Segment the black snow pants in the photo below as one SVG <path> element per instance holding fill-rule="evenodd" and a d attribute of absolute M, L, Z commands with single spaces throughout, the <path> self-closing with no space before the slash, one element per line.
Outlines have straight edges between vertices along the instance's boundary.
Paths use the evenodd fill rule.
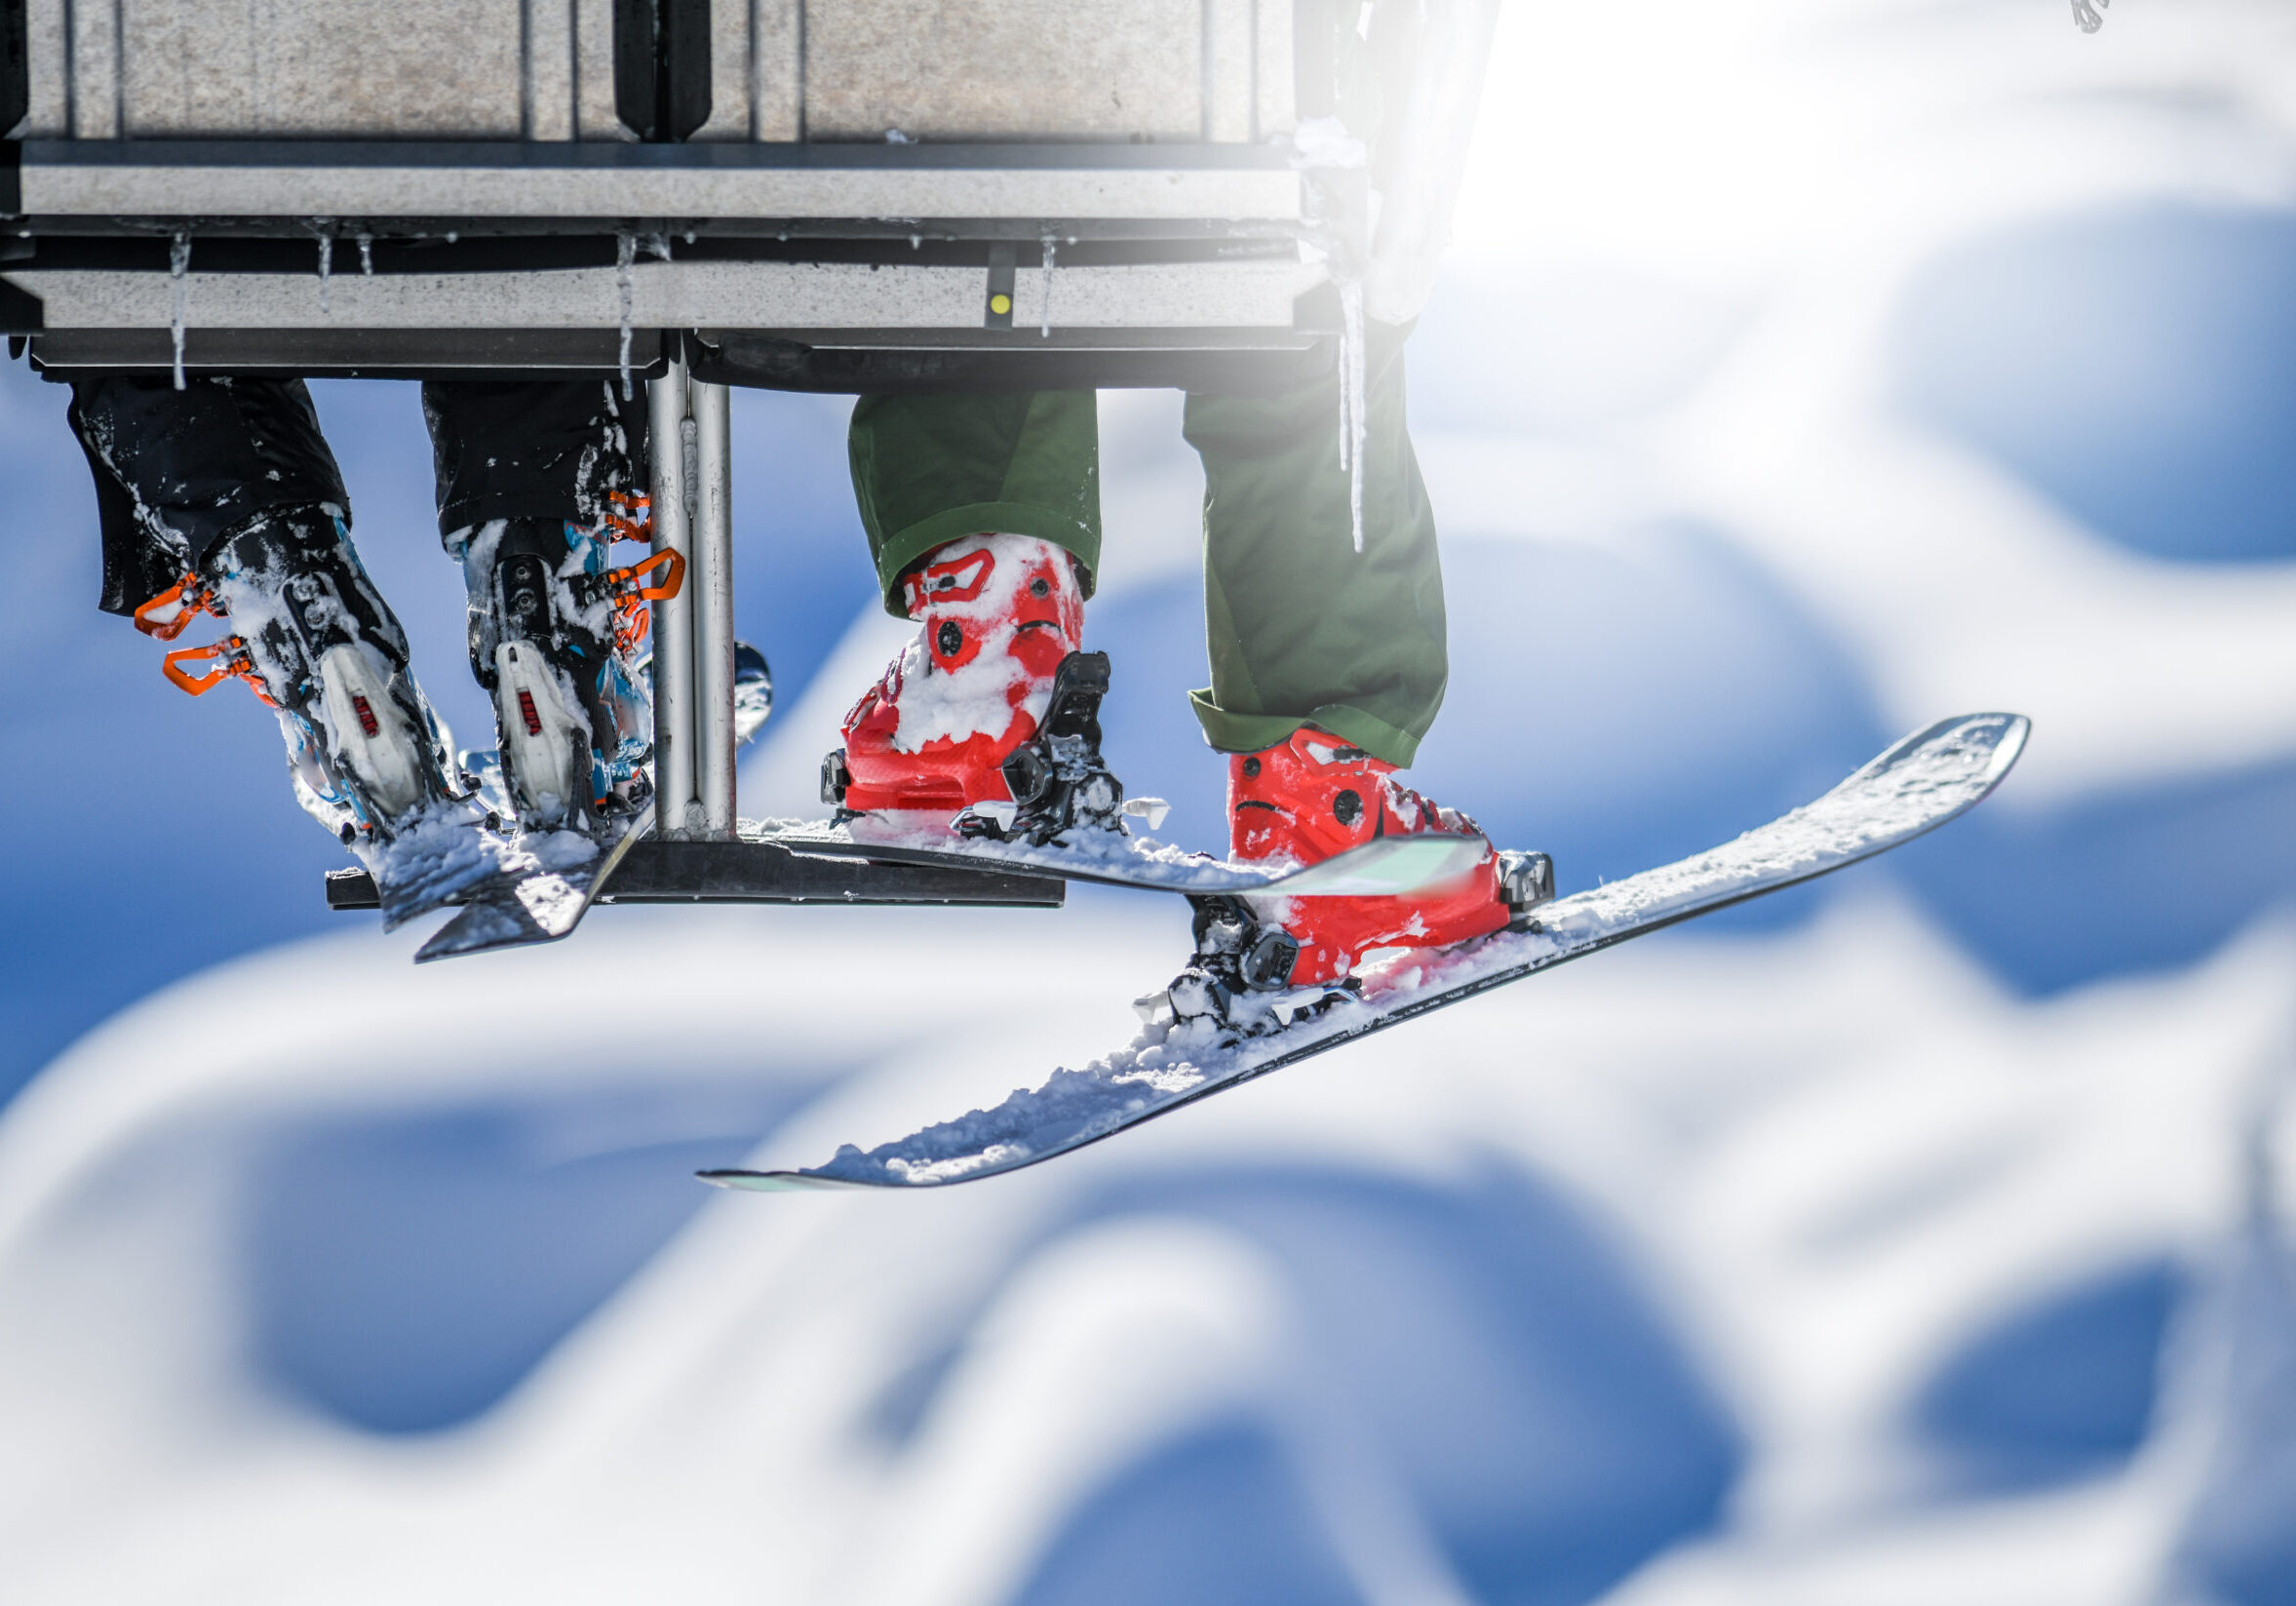
<path fill-rule="evenodd" d="M 300 379 L 197 377 L 177 391 L 168 377 L 109 376 L 75 381 L 68 417 L 95 475 L 102 544 L 101 609 L 124 615 L 183 578 L 225 537 L 267 511 L 327 507 L 350 524 L 349 498 L 307 388 Z M 626 402 L 608 380 L 434 382 L 423 385 L 422 402 L 433 444 L 441 536 L 494 519 L 528 518 L 597 522 L 613 492 L 643 490 L 647 479 L 644 392 Z"/>

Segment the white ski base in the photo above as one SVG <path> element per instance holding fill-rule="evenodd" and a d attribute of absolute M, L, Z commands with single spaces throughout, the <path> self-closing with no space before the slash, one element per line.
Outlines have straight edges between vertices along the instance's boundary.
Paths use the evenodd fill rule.
<path fill-rule="evenodd" d="M 1981 802 L 2012 767 L 2031 728 L 2022 715 L 1980 714 L 1945 721 L 1903 739 L 1815 802 L 1707 852 L 1558 901 L 1539 911 L 1539 931 L 1498 934 L 1449 952 L 1400 951 L 1363 970 L 1364 996 L 1264 1036 L 1229 1042 L 1210 1020 L 1151 1024 L 1126 1048 L 1080 1070 L 1058 1069 L 1041 1087 L 867 1152 L 846 1145 L 825 1165 L 795 1171 L 712 1170 L 698 1175 L 717 1186 L 763 1192 L 856 1188 L 920 1188 L 975 1180 L 1036 1164 L 1360 1037 L 1622 941 L 1856 863 L 1936 828 Z"/>

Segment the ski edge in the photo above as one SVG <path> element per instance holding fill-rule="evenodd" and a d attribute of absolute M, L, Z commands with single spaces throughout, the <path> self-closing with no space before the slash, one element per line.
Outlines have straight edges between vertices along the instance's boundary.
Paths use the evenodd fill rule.
<path fill-rule="evenodd" d="M 722 1189 L 759 1193 L 819 1192 L 913 1193 L 935 1191 L 1006 1174 L 1058 1158 L 1332 1049 L 1613 946 L 1866 862 L 1958 819 L 1991 796 L 2019 759 L 2031 730 L 2031 721 L 2023 715 L 1992 712 L 1950 717 L 1906 736 L 1828 791 L 1825 797 L 1875 777 L 1911 753 L 1960 727 L 1998 721 L 2003 732 L 1968 798 L 1910 830 L 1829 864 L 1654 917 L 1380 1013 L 1350 1029 L 1303 1044 L 1202 1085 L 1141 1116 L 1064 1146 L 953 1175 L 917 1181 L 829 1176 L 815 1171 L 717 1168 L 696 1172 L 696 1179 Z"/>

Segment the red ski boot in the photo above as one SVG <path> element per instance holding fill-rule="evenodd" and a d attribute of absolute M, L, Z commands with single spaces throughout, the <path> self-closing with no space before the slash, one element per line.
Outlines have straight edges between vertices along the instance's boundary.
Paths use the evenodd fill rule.
<path fill-rule="evenodd" d="M 1244 860 L 1282 859 L 1312 865 L 1377 839 L 1428 832 L 1476 834 L 1476 822 L 1456 810 L 1440 807 L 1393 779 L 1394 767 L 1320 730 L 1302 728 L 1286 741 L 1257 754 L 1230 756 L 1227 797 L 1233 856 Z M 1367 953 L 1377 949 L 1445 947 L 1503 929 L 1523 912 L 1510 896 L 1499 853 L 1492 849 L 1471 872 L 1419 896 L 1288 898 L 1279 922 L 1300 944 L 1288 983 L 1296 988 L 1333 982 L 1347 976 Z"/>
<path fill-rule="evenodd" d="M 1196 897 L 1196 960 L 1163 994 L 1140 1001 L 1148 1019 L 1208 1020 L 1224 1032 L 1257 1035 L 1280 1028 L 1362 988 L 1359 967 L 1377 950 L 1446 948 L 1504 929 L 1537 929 L 1530 911 L 1552 897 L 1552 863 L 1545 854 L 1487 850 L 1478 865 L 1448 882 L 1408 896 Z M 1231 756 L 1228 793 L 1232 852 L 1237 859 L 1317 863 L 1377 839 L 1432 832 L 1476 833 L 1473 820 L 1432 803 L 1393 780 L 1394 767 L 1320 730 L 1302 728 L 1285 742 L 1256 754 Z"/>
<path fill-rule="evenodd" d="M 1107 685 L 1107 656 L 1081 653 L 1082 595 L 1074 565 L 1065 550 L 1035 537 L 982 532 L 941 546 L 903 580 L 909 613 L 921 631 L 845 717 L 845 746 L 823 761 L 823 799 L 847 812 L 915 814 L 977 835 L 1030 835 L 1039 842 L 1080 818 L 1115 817 L 1122 794 L 1099 759 L 1098 704 Z"/>

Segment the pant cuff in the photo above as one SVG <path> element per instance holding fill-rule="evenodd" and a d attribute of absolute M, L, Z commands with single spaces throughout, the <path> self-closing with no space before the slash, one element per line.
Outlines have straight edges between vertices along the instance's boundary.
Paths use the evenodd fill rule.
<path fill-rule="evenodd" d="M 909 618 L 899 580 L 903 572 L 932 551 L 953 540 L 984 531 L 1041 538 L 1074 555 L 1083 567 L 1082 590 L 1086 599 L 1092 595 L 1099 554 L 1098 533 L 1074 519 L 1038 505 L 1021 502 L 983 502 L 946 509 L 909 526 L 888 538 L 875 555 L 885 611 L 897 618 Z"/>
<path fill-rule="evenodd" d="M 1229 754 L 1261 751 L 1289 739 L 1300 727 L 1311 725 L 1363 750 L 1381 761 L 1404 769 L 1414 762 L 1422 734 L 1410 732 L 1345 704 L 1326 704 L 1304 716 L 1237 714 L 1218 708 L 1209 688 L 1189 692 L 1190 702 L 1211 747 Z"/>

